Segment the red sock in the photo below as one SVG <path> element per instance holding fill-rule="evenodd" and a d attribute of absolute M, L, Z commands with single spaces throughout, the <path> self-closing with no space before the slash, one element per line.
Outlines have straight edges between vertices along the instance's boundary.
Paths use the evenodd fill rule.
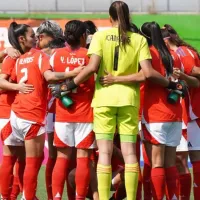
<path fill-rule="evenodd" d="M 69 169 L 68 169 L 66 177 L 67 194 L 68 200 L 74 200 L 76 195 L 75 192 L 75 188 L 71 187 L 71 185 L 70 185 L 68 177 L 69 177 L 69 173 L 75 168 L 76 168 L 76 161 L 72 159 L 70 159 Z"/>
<path fill-rule="evenodd" d="M 26 200 L 33 200 L 35 197 L 37 185 L 37 178 L 39 171 L 39 170 L 41 166 L 41 157 L 27 157 L 26 160 L 26 164 L 24 173 L 23 184 L 23 189 L 24 195 Z"/>
<path fill-rule="evenodd" d="M 113 195 L 114 198 L 113 199 L 117 200 L 121 200 L 125 198 L 126 198 L 126 193 L 125 184 L 123 183 L 121 183 L 118 187 L 116 191 Z"/>
<path fill-rule="evenodd" d="M 136 200 L 141 200 L 142 198 L 142 178 L 141 169 L 139 169 L 139 173 L 138 186 L 137 191 Z"/>
<path fill-rule="evenodd" d="M 53 171 L 52 178 L 52 183 L 53 199 L 56 200 L 61 200 L 62 198 L 63 191 L 66 177 L 67 172 L 69 165 L 69 160 L 65 158 L 58 157 L 55 164 Z"/>
<path fill-rule="evenodd" d="M 197 161 L 192 163 L 193 167 L 193 173 L 194 181 L 193 185 L 194 183 L 193 187 L 194 193 L 194 198 L 195 200 L 199 200 L 200 196 L 200 161 Z"/>
<path fill-rule="evenodd" d="M 23 190 L 23 179 L 25 167 L 25 162 L 26 164 L 25 160 L 17 160 L 16 165 L 15 163 L 15 168 L 18 178 L 18 182 L 20 189 L 21 193 Z"/>
<path fill-rule="evenodd" d="M 16 176 L 14 176 L 12 187 L 11 195 L 10 196 L 10 200 L 16 200 L 20 192 L 19 181 L 18 177 Z"/>
<path fill-rule="evenodd" d="M 163 168 L 152 168 L 151 173 L 151 184 L 153 199 L 156 200 L 162 200 L 164 196 L 165 190 L 165 169 Z"/>
<path fill-rule="evenodd" d="M 180 200 L 190 200 L 191 188 L 191 174 L 189 173 L 187 174 L 180 174 L 179 177 L 179 194 Z"/>
<path fill-rule="evenodd" d="M 52 200 L 53 199 L 52 188 L 52 177 L 53 169 L 55 165 L 56 161 L 56 159 L 52 158 L 49 157 L 46 165 L 45 177 L 46 183 L 46 188 L 48 200 Z"/>
<path fill-rule="evenodd" d="M 167 168 L 165 170 L 166 181 L 167 193 L 167 200 L 178 199 L 178 194 L 175 192 L 179 191 L 177 190 L 177 186 L 178 172 L 176 166 L 171 167 Z"/>
<path fill-rule="evenodd" d="M 77 165 L 75 177 L 76 189 L 76 200 L 80 200 L 85 199 L 87 194 L 89 185 L 90 177 L 90 169 L 89 165 L 90 163 L 90 159 L 85 157 L 86 158 L 77 158 Z"/>
<path fill-rule="evenodd" d="M 13 180 L 13 171 L 14 165 L 16 161 L 17 158 L 13 156 L 3 156 L 3 158 L 1 168 L 1 194 L 3 199 L 6 200 L 10 198 L 10 196 Z"/>
<path fill-rule="evenodd" d="M 151 200 L 152 198 L 151 182 L 150 179 L 151 181 L 151 165 L 149 161 L 148 156 L 147 156 L 144 144 L 142 144 L 142 149 L 144 161 L 143 176 L 143 184 L 144 196 L 144 200 Z"/>

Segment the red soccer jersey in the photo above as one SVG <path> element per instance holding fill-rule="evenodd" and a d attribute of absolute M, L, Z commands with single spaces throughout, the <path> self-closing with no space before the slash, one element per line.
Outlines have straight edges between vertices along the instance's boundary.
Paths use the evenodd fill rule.
<path fill-rule="evenodd" d="M 0 94 L 0 108 L 1 112 L 0 113 L 0 118 L 6 118 L 6 119 L 10 118 L 11 106 L 15 98 L 16 92 L 14 91 L 5 91 Z M 12 71 L 13 70 L 15 66 L 16 60 L 11 58 L 7 56 L 4 60 L 2 64 L 2 67 L 1 74 L 6 74 L 10 78 Z"/>
<path fill-rule="evenodd" d="M 47 95 L 48 91 L 47 87 L 47 83 L 43 76 L 43 73 L 48 70 L 52 69 L 49 63 L 49 59 L 44 53 L 40 51 L 35 49 L 31 49 L 31 50 L 23 55 L 17 60 L 14 72 L 12 75 L 12 79 L 16 79 L 17 83 L 23 82 L 27 84 L 31 84 L 34 86 L 34 90 L 32 93 L 26 94 L 18 93 L 16 96 L 14 103 L 12 105 L 12 109 L 18 117 L 23 119 L 28 120 L 39 123 L 43 123 L 46 115 L 47 103 Z"/>
<path fill-rule="evenodd" d="M 144 118 L 147 123 L 154 123 L 171 122 L 182 121 L 182 110 L 181 105 L 179 101 L 175 104 L 169 104 L 167 100 L 169 93 L 169 91 L 161 86 L 151 81 L 147 80 L 145 83 L 144 96 L 144 103 L 143 110 Z M 162 61 L 156 48 L 152 46 L 150 49 L 151 54 L 152 58 L 152 65 L 155 70 L 158 71 L 161 75 L 166 76 L 166 73 L 165 68 L 162 63 Z"/>
<path fill-rule="evenodd" d="M 142 83 L 140 85 L 140 104 L 139 115 L 139 119 L 141 122 L 143 108 L 144 100 L 144 85 L 146 84 Z"/>
<path fill-rule="evenodd" d="M 93 122 L 93 111 L 91 107 L 91 102 L 93 97 L 94 89 L 94 76 L 92 76 L 86 81 L 77 88 L 67 95 L 73 100 L 73 106 L 72 104 L 69 108 L 65 108 L 62 103 L 60 99 L 56 99 L 56 122 L 76 122 L 89 123 Z M 51 58 L 50 62 L 54 70 L 54 71 L 59 72 L 69 71 L 73 70 L 81 65 L 87 65 L 89 60 L 88 56 L 87 55 L 87 49 L 83 48 L 80 48 L 76 50 L 73 50 L 69 47 L 64 47 L 66 48 L 59 49 L 55 52 Z"/>
<path fill-rule="evenodd" d="M 179 56 L 183 64 L 184 70 L 185 73 L 189 75 L 191 74 L 193 67 L 200 67 L 200 61 L 196 52 L 186 47 L 182 46 L 178 48 L 176 52 Z M 186 108 L 188 112 L 189 120 L 193 120 L 199 118 L 200 118 L 200 108 L 199 104 L 200 94 L 200 88 L 189 88 L 190 99 L 189 108 Z"/>
<path fill-rule="evenodd" d="M 48 95 L 47 100 L 48 104 L 47 111 L 49 113 L 55 113 L 56 99 L 56 98 L 51 95 L 51 91 L 49 89 L 48 91 Z"/>

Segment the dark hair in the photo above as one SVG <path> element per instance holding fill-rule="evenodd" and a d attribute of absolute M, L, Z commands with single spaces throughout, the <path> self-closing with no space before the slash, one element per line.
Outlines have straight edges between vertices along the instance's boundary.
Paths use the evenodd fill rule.
<path fill-rule="evenodd" d="M 176 31 L 171 25 L 167 24 L 166 23 L 162 29 L 162 32 L 163 36 L 167 34 L 168 34 L 170 38 L 169 37 L 169 41 L 173 43 L 174 44 L 179 47 L 180 46 L 185 46 L 192 50 L 196 52 L 199 58 L 200 58 L 200 55 L 198 51 L 192 46 L 186 42 L 182 39 L 180 37 Z"/>
<path fill-rule="evenodd" d="M 24 24 L 17 24 L 16 22 L 12 22 L 9 27 L 8 32 L 8 39 L 10 43 L 15 49 L 19 50 L 21 54 L 25 54 L 24 53 L 19 43 L 18 38 L 20 36 L 25 36 L 25 35 L 28 30 L 28 28 L 31 26 Z"/>
<path fill-rule="evenodd" d="M 96 32 L 97 32 L 98 29 L 97 28 L 93 21 L 89 20 L 83 22 L 85 23 L 87 29 L 88 29 L 91 35 L 92 35 Z"/>
<path fill-rule="evenodd" d="M 112 3 L 109 9 L 109 13 L 111 17 L 114 21 L 118 21 L 119 27 L 118 26 L 119 34 L 119 40 L 120 44 L 122 41 L 122 46 L 124 46 L 130 42 L 130 41 L 127 35 L 127 31 L 130 31 L 131 24 L 130 19 L 129 9 L 127 4 L 124 2 L 120 1 L 116 1 Z"/>
<path fill-rule="evenodd" d="M 173 71 L 173 60 L 171 55 L 164 41 L 161 33 L 160 26 L 155 22 L 149 22 L 145 23 L 141 26 L 140 31 L 143 36 L 145 36 L 150 47 L 152 45 L 157 49 L 162 60 L 163 65 L 164 65 L 166 70 L 168 73 L 172 73 Z"/>
<path fill-rule="evenodd" d="M 60 37 L 58 38 L 57 38 L 49 42 L 48 47 L 51 49 L 61 48 L 65 47 L 65 41 L 63 36 L 62 38 Z"/>
<path fill-rule="evenodd" d="M 85 23 L 80 21 L 81 20 L 73 20 L 69 21 L 65 26 L 65 30 L 64 33 L 66 41 L 70 46 L 75 47 L 79 46 L 80 44 L 80 39 L 85 33 L 86 35 L 86 28 Z"/>
<path fill-rule="evenodd" d="M 130 31 L 135 33 L 139 33 L 139 29 L 138 28 L 135 24 L 131 23 L 130 27 Z"/>

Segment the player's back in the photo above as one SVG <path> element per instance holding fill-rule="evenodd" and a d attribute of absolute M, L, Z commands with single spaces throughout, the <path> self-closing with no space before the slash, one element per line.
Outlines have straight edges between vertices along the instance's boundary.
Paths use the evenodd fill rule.
<path fill-rule="evenodd" d="M 61 122 L 63 122 L 67 120 L 69 122 L 91 122 L 93 118 L 92 113 L 91 102 L 93 97 L 94 89 L 94 76 L 92 76 L 86 81 L 79 86 L 70 93 L 68 95 L 73 101 L 73 105 L 67 109 L 63 106 L 62 102 L 58 99 L 57 98 L 56 107 L 56 121 Z M 85 66 L 89 63 L 89 59 L 87 55 L 87 49 L 83 48 L 79 48 L 75 50 L 73 50 L 69 47 L 64 47 L 66 48 L 59 49 L 54 53 L 50 60 L 50 62 L 54 70 L 54 71 L 58 72 L 71 71 L 78 67 L 82 65 Z"/>
<path fill-rule="evenodd" d="M 43 75 L 44 71 L 51 68 L 49 66 L 49 61 L 45 54 L 40 51 L 33 49 L 31 49 L 31 50 L 23 55 L 17 60 L 15 68 L 15 72 L 13 73 L 12 78 L 13 80 L 14 78 L 17 83 L 24 83 L 33 85 L 34 89 L 34 91 L 28 94 L 26 94 L 18 93 L 14 102 L 12 106 L 12 109 L 18 117 L 24 119 L 41 123 L 43 122 L 46 114 L 47 100 L 47 83 L 44 78 Z"/>
<path fill-rule="evenodd" d="M 145 84 L 144 99 L 143 113 L 144 111 L 144 117 L 147 122 L 166 122 L 181 121 L 181 115 L 182 115 L 180 102 L 178 102 L 175 104 L 169 104 L 167 100 L 168 94 L 169 96 L 169 91 L 161 86 L 151 81 L 146 80 Z M 167 74 L 158 51 L 157 51 L 155 47 L 151 46 L 150 50 L 152 58 L 152 65 L 155 70 L 165 77 Z"/>

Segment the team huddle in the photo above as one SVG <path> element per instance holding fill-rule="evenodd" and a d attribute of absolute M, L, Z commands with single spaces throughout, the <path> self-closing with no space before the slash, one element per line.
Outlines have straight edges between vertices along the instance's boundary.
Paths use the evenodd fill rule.
<path fill-rule="evenodd" d="M 0 52 L 0 59 L 2 63 L 0 78 L 0 134 L 3 146 L 3 157 L 0 170 L 0 192 L 2 200 L 16 200 L 21 192 L 23 200 L 36 200 L 38 174 L 44 158 L 44 151 L 45 137 L 48 137 L 49 158 L 46 165 L 45 178 L 47 196 L 48 200 L 61 200 L 65 195 L 70 200 L 82 200 L 87 198 L 97 200 L 125 200 L 161 200 L 166 196 L 167 200 L 190 200 L 192 182 L 188 164 L 188 157 L 190 157 L 193 169 L 194 200 L 200 199 L 200 134 L 200 107 L 198 101 L 200 94 L 200 56 L 196 49 L 182 40 L 174 28 L 166 23 L 162 28 L 155 22 L 146 22 L 139 29 L 130 20 L 128 5 L 122 1 L 114 1 L 109 8 L 110 21 L 113 28 L 99 32 L 92 21 L 72 20 L 66 23 L 64 32 L 55 21 L 44 21 L 39 27 L 35 34 L 30 25 L 11 22 L 8 32 L 8 38 L 12 47 Z M 142 146 L 144 161 L 144 169 L 140 170 L 140 146 Z M 66 182 L 67 194 L 62 194 Z"/>

